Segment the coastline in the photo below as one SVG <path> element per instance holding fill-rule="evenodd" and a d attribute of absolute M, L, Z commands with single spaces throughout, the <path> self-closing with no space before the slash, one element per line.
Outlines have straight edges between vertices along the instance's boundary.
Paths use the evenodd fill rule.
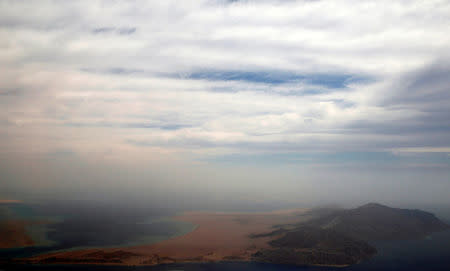
<path fill-rule="evenodd" d="M 136 266 L 155 265 L 169 263 L 191 263 L 233 261 L 251 261 L 253 253 L 262 248 L 267 248 L 271 237 L 257 238 L 250 238 L 251 234 L 269 232 L 275 225 L 299 222 L 307 209 L 295 209 L 270 212 L 246 213 L 231 213 L 187 212 L 171 217 L 177 221 L 187 222 L 195 225 L 193 230 L 183 235 L 169 238 L 163 241 L 152 244 L 127 247 L 103 248 L 93 248 L 71 251 L 59 251 L 37 255 L 17 261 L 26 263 L 55 264 L 88 264 Z"/>
<path fill-rule="evenodd" d="M 412 244 L 417 237 L 422 237 L 429 233 L 447 230 L 449 226 L 438 220 L 433 214 L 422 211 L 393 208 L 374 203 L 370 203 L 359 207 L 324 215 L 321 211 L 315 212 L 305 209 L 260 213 L 187 212 L 171 217 L 176 221 L 180 221 L 194 225 L 191 231 L 183 235 L 172 237 L 158 243 L 126 247 L 96 248 L 47 253 L 26 258 L 11 259 L 8 263 L 36 264 L 43 265 L 49 264 L 66 265 L 153 266 L 164 264 L 188 264 L 239 262 L 342 268 L 357 264 L 378 254 L 377 249 L 368 243 L 368 241 L 391 240 L 394 233 L 398 237 L 392 240 L 402 241 L 406 235 Z M 401 237 L 396 227 L 385 228 L 384 224 L 392 221 L 402 223 Z M 376 229 L 377 238 L 372 238 L 373 231 L 364 231 L 368 225 Z M 334 229 L 328 229 L 326 226 L 340 218 L 341 224 L 334 224 Z M 424 218 L 427 218 L 426 223 L 427 227 L 418 233 L 415 229 L 425 223 Z M 353 231 L 344 231 L 351 224 Z M 360 236 L 360 240 L 350 235 Z"/>

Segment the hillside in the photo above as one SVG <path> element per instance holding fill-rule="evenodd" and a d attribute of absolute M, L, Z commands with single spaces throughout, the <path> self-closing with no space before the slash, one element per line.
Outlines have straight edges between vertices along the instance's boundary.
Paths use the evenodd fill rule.
<path fill-rule="evenodd" d="M 287 232 L 277 239 L 270 242 L 272 248 L 261 250 L 254 254 L 253 260 L 258 261 L 276 263 L 302 265 L 331 265 L 344 266 L 357 263 L 361 260 L 369 258 L 376 253 L 376 249 L 365 242 L 348 237 L 333 230 L 316 228 L 317 227 L 302 227 L 297 229 Z"/>
<path fill-rule="evenodd" d="M 326 229 L 331 229 L 354 238 L 364 240 L 392 240 L 421 238 L 433 232 L 441 231 L 449 228 L 449 226 L 437 218 L 433 214 L 420 210 L 416 210 L 393 208 L 375 203 L 370 203 L 357 208 L 348 210 L 337 211 L 327 215 L 308 222 L 304 225 Z"/>
<path fill-rule="evenodd" d="M 431 233 L 448 229 L 450 227 L 438 219 L 432 214 L 424 211 L 393 208 L 374 203 L 370 203 L 354 209 L 328 211 L 317 210 L 316 214 L 311 214 L 314 218 L 306 222 L 297 224 L 294 228 L 290 224 L 287 228 L 282 227 L 269 233 L 252 236 L 255 238 L 271 236 L 273 240 L 269 242 L 270 248 L 262 249 L 253 255 L 255 261 L 304 265 L 336 265 L 343 266 L 353 264 L 370 257 L 376 253 L 376 249 L 366 241 L 381 240 L 393 240 L 421 238 Z"/>

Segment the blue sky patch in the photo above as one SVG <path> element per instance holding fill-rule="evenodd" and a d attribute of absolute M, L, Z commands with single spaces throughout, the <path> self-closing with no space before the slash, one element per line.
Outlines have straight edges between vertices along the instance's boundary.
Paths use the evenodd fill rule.
<path fill-rule="evenodd" d="M 298 74 L 293 72 L 277 71 L 229 71 L 205 70 L 203 71 L 197 71 L 188 75 L 186 78 L 198 80 L 223 81 L 242 81 L 254 83 L 276 84 L 301 83 L 328 88 L 345 88 L 350 83 L 355 82 L 359 82 L 367 80 L 365 76 L 359 76 L 348 74 Z"/>

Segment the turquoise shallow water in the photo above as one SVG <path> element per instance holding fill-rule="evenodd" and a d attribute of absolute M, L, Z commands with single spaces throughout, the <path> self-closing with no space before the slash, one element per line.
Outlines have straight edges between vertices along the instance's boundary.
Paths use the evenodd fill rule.
<path fill-rule="evenodd" d="M 27 231 L 36 243 L 34 247 L 7 249 L 0 250 L 0 258 L 6 258 L 21 257 L 54 251 L 90 248 L 132 246 L 144 244 L 150 244 L 188 233 L 194 229 L 195 225 L 185 222 L 173 220 L 170 216 L 149 212 L 145 210 L 137 212 L 133 210 L 113 208 L 109 206 L 97 206 L 91 209 L 70 209 L 66 208 L 49 211 L 43 206 L 32 206 L 24 204 L 0 205 L 2 209 L 1 215 L 2 219 L 21 219 L 33 221 L 49 221 L 45 224 L 39 223 L 28 226 Z"/>

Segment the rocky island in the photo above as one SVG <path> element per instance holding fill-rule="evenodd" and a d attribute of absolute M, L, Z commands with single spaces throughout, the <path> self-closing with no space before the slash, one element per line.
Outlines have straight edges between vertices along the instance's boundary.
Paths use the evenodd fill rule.
<path fill-rule="evenodd" d="M 357 263 L 376 254 L 376 250 L 370 243 L 370 241 L 421 238 L 431 233 L 445 230 L 450 228 L 432 214 L 424 211 L 392 208 L 378 204 L 372 203 L 353 209 L 320 209 L 316 210 L 302 209 L 263 213 L 218 213 L 190 212 L 174 218 L 197 225 L 196 229 L 190 233 L 154 244 L 116 249 L 112 248 L 57 252 L 16 260 L 22 263 L 45 264 L 91 264 L 124 265 L 154 265 L 166 263 L 231 261 L 251 261 L 301 265 L 345 266 Z"/>

